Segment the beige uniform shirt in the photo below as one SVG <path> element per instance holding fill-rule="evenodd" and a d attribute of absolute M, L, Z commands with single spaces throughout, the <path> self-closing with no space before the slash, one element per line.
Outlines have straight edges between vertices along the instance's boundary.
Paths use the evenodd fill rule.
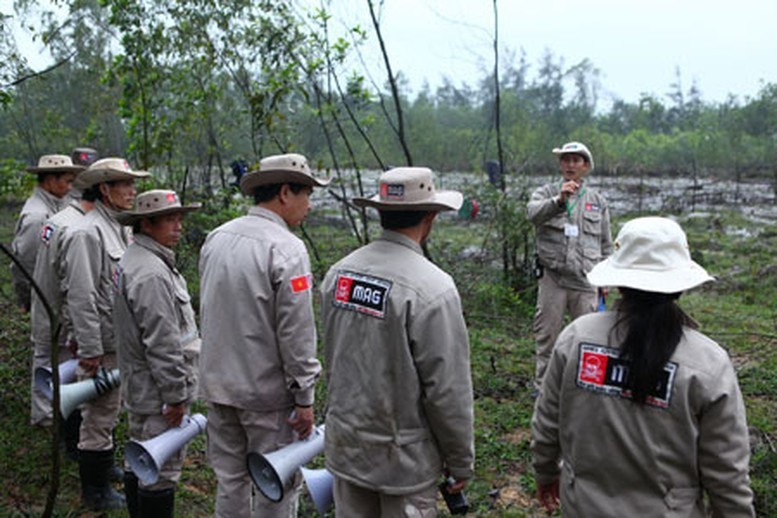
<path fill-rule="evenodd" d="M 438 480 L 445 468 L 457 479 L 470 479 L 474 471 L 474 418 L 468 335 L 457 290 L 452 278 L 425 258 L 419 244 L 399 233 L 385 230 L 381 238 L 347 256 L 330 269 L 321 288 L 323 336 L 328 393 L 328 408 L 326 418 L 326 466 L 332 473 L 356 485 L 388 494 L 409 494 L 425 489 Z"/>
<path fill-rule="evenodd" d="M 579 195 L 569 199 L 565 206 L 560 207 L 556 201 L 560 191 L 561 181 L 555 183 L 547 184 L 534 191 L 527 206 L 528 219 L 536 226 L 536 249 L 546 274 L 553 276 L 554 281 L 561 287 L 576 290 L 593 290 L 586 278 L 586 274 L 599 262 L 609 256 L 612 251 L 609 208 L 604 197 L 592 189 L 584 182 L 579 191 Z"/>
<path fill-rule="evenodd" d="M 144 234 L 138 234 L 119 262 L 115 279 L 115 294 L 113 316 L 117 347 L 117 355 L 121 377 L 122 400 L 130 412 L 149 415 L 159 414 L 164 404 L 176 404 L 192 401 L 196 397 L 197 375 L 197 364 L 200 348 L 200 341 L 186 281 L 176 269 L 174 252 Z"/>
<path fill-rule="evenodd" d="M 305 243 L 289 231 L 283 219 L 273 212 L 260 207 L 252 207 L 247 215 L 230 221 L 211 232 L 202 248 L 199 267 L 200 277 L 202 348 L 200 363 L 200 383 L 202 396 L 206 401 L 257 412 L 282 410 L 295 405 L 311 405 L 314 400 L 314 385 L 320 373 L 320 365 L 316 357 L 316 334 L 312 304 L 312 275 Z"/>
<path fill-rule="evenodd" d="M 617 315 L 614 311 L 581 316 L 564 330 L 557 341 L 532 421 L 534 465 L 538 483 L 547 483 L 561 476 L 560 491 L 564 516 L 629 517 L 645 516 L 676 517 L 705 517 L 702 492 L 706 490 L 714 517 L 754 517 L 752 492 L 749 486 L 749 445 L 744 403 L 733 367 L 725 351 L 701 333 L 688 328 L 666 367 L 665 378 L 644 407 L 631 402 L 620 390 L 629 367 L 618 361 L 619 346 L 608 341 Z"/>
<path fill-rule="evenodd" d="M 115 352 L 112 312 L 114 291 L 112 286 L 113 276 L 118 262 L 125 251 L 131 239 L 131 230 L 121 225 L 116 221 L 114 211 L 97 201 L 93 210 L 69 228 L 63 243 L 63 269 L 65 273 L 63 286 L 73 329 L 73 335 L 78 345 L 78 357 L 83 358 L 91 358 Z"/>
<path fill-rule="evenodd" d="M 12 246 L 12 250 L 17 256 L 28 273 L 32 276 L 35 266 L 36 258 L 41 241 L 40 237 L 41 229 L 45 221 L 59 211 L 62 206 L 60 200 L 40 187 L 36 186 L 31 197 L 25 202 L 16 225 Z M 19 305 L 29 309 L 31 304 L 31 284 L 14 262 L 11 267 L 14 287 Z"/>
<path fill-rule="evenodd" d="M 63 239 L 68 227 L 83 217 L 85 213 L 78 202 L 73 202 L 46 221 L 41 229 L 40 236 L 41 245 L 37 255 L 33 277 L 41 290 L 53 312 L 59 317 L 62 325 L 59 337 L 60 344 L 64 345 L 70 332 L 69 319 L 64 302 L 62 283 L 64 278 L 61 256 Z M 33 292 L 31 310 L 31 340 L 37 344 L 49 344 L 51 330 L 49 317 L 44 305 L 37 293 Z"/>

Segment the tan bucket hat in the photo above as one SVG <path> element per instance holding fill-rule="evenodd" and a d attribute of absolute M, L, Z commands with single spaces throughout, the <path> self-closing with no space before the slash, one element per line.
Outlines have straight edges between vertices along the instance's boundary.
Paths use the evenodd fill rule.
<path fill-rule="evenodd" d="M 140 194 L 135 198 L 134 207 L 130 210 L 117 213 L 115 218 L 123 225 L 130 225 L 143 218 L 163 215 L 181 212 L 189 212 L 201 208 L 201 204 L 197 203 L 182 206 L 179 198 L 176 192 L 171 190 L 151 190 Z"/>
<path fill-rule="evenodd" d="M 79 175 L 74 183 L 74 187 L 81 189 L 85 189 L 97 184 L 107 182 L 144 178 L 150 176 L 150 173 L 143 171 L 133 171 L 126 159 L 120 158 L 105 158 L 96 161 L 81 174 Z"/>
<path fill-rule="evenodd" d="M 434 175 L 431 169 L 424 167 L 397 167 L 382 173 L 379 179 L 379 194 L 369 198 L 357 197 L 353 199 L 353 203 L 360 207 L 373 207 L 379 210 L 390 211 L 437 211 L 458 210 L 463 202 L 463 195 L 457 191 L 436 191 L 434 184 Z"/>
<path fill-rule="evenodd" d="M 588 281 L 595 286 L 626 287 L 649 292 L 668 293 L 682 292 L 714 279 L 699 265 L 691 259 L 686 235 L 680 226 L 670 219 L 658 217 L 644 217 L 628 221 L 621 229 L 614 243 L 614 250 L 611 256 L 594 267 L 587 275 Z"/>
<path fill-rule="evenodd" d="M 54 173 L 61 173 L 72 172 L 77 174 L 85 170 L 86 166 L 74 164 L 70 156 L 57 154 L 53 154 L 49 155 L 44 155 L 39 158 L 38 165 L 26 169 L 27 172 L 35 174 Z"/>
<path fill-rule="evenodd" d="M 302 155 L 291 153 L 292 154 L 274 155 L 261 159 L 259 169 L 248 172 L 240 179 L 240 188 L 242 193 L 250 196 L 257 186 L 287 183 L 294 183 L 316 187 L 323 187 L 329 184 L 331 180 L 327 178 L 321 179 L 314 177 L 308 163 L 307 158 Z"/>
<path fill-rule="evenodd" d="M 589 172 L 594 170 L 594 160 L 592 154 L 585 144 L 574 141 L 565 144 L 561 147 L 552 149 L 552 153 L 557 155 L 572 154 L 577 154 L 585 157 L 590 165 Z"/>

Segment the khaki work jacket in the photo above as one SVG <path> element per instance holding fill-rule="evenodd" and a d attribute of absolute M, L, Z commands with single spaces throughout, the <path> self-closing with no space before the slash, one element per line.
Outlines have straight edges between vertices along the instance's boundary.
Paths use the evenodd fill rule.
<path fill-rule="evenodd" d="M 468 335 L 457 290 L 452 278 L 425 258 L 419 245 L 400 233 L 385 231 L 381 238 L 347 256 L 330 269 L 321 288 L 323 337 L 328 393 L 328 408 L 326 418 L 326 466 L 332 473 L 359 486 L 388 494 L 409 494 L 424 489 L 437 481 L 445 468 L 457 479 L 471 479 L 474 468 L 473 402 Z"/>
<path fill-rule="evenodd" d="M 707 493 L 713 517 L 754 517 L 752 492 L 749 486 L 749 445 L 744 403 L 733 367 L 725 351 L 701 333 L 688 328 L 665 369 L 666 376 L 644 407 L 633 403 L 620 390 L 628 367 L 617 361 L 619 346 L 608 341 L 617 316 L 614 311 L 581 316 L 564 330 L 557 341 L 532 420 L 534 465 L 538 483 L 545 484 L 560 477 L 561 500 L 564 517 L 705 517 L 703 491 Z"/>
<path fill-rule="evenodd" d="M 590 188 L 585 181 L 581 186 L 579 196 L 571 198 L 565 206 L 559 206 L 556 200 L 560 193 L 561 181 L 542 186 L 533 192 L 527 207 L 527 216 L 536 227 L 536 250 L 546 274 L 552 275 L 557 284 L 568 289 L 588 291 L 592 289 L 586 278 L 586 274 L 599 262 L 609 256 L 612 250 L 609 209 L 605 197 Z"/>
<path fill-rule="evenodd" d="M 92 358 L 116 351 L 114 338 L 112 314 L 114 292 L 112 282 L 116 267 L 131 239 L 131 230 L 119 224 L 115 217 L 115 212 L 97 200 L 93 210 L 70 227 L 63 241 L 63 269 L 65 273 L 63 285 L 74 337 L 78 345 L 78 358 Z"/>
<path fill-rule="evenodd" d="M 199 267 L 201 280 L 200 285 L 202 345 L 200 372 L 201 395 L 206 401 L 258 412 L 279 411 L 296 405 L 312 405 L 314 400 L 314 385 L 322 370 L 316 356 L 316 334 L 311 294 L 312 280 L 310 263 L 304 243 L 290 231 L 282 218 L 272 211 L 257 206 L 250 209 L 247 215 L 230 221 L 211 232 L 202 248 Z"/>
<path fill-rule="evenodd" d="M 60 200 L 40 187 L 36 186 L 30 198 L 25 202 L 16 225 L 12 245 L 12 250 L 30 275 L 34 272 L 36 258 L 41 241 L 41 229 L 45 221 L 58 212 L 63 206 Z M 27 279 L 15 263 L 12 263 L 11 269 L 14 288 L 19 306 L 29 309 L 31 305 L 31 285 Z"/>
<path fill-rule="evenodd" d="M 196 397 L 197 365 L 200 348 L 200 341 L 186 281 L 176 269 L 174 252 L 144 234 L 138 234 L 119 262 L 115 279 L 115 291 L 113 315 L 121 382 L 122 400 L 129 411 L 138 414 L 152 415 L 160 413 L 164 404 L 177 404 L 191 401 Z"/>

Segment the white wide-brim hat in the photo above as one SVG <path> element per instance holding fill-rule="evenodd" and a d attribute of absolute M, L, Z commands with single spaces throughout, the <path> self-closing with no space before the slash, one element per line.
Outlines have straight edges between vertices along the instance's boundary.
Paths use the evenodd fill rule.
<path fill-rule="evenodd" d="M 60 173 L 80 173 L 87 168 L 82 165 L 74 164 L 70 156 L 55 154 L 45 155 L 40 157 L 37 166 L 28 167 L 26 171 L 33 174 Z"/>
<path fill-rule="evenodd" d="M 162 190 L 158 189 L 144 192 L 138 195 L 135 199 L 134 206 L 132 210 L 120 212 L 116 214 L 117 221 L 123 225 L 130 225 L 143 218 L 165 215 L 168 214 L 189 212 L 200 208 L 202 204 L 196 203 L 183 206 L 176 192 L 171 190 Z"/>
<path fill-rule="evenodd" d="M 353 203 L 360 207 L 371 207 L 384 211 L 437 211 L 458 210 L 463 202 L 463 195 L 456 191 L 436 191 L 434 184 L 434 175 L 430 168 L 423 167 L 398 167 L 382 173 L 379 180 L 379 193 L 370 198 L 357 197 L 353 199 Z"/>
<path fill-rule="evenodd" d="M 642 217 L 627 222 L 620 231 L 614 243 L 614 250 L 611 256 L 595 266 L 587 275 L 588 280 L 593 286 L 624 287 L 650 292 L 667 293 L 679 293 L 713 280 L 706 270 L 691 259 L 686 235 L 680 226 L 670 219 L 658 217 Z"/>
<path fill-rule="evenodd" d="M 74 182 L 73 186 L 80 189 L 85 189 L 104 182 L 129 180 L 149 177 L 150 173 L 143 171 L 133 171 L 127 161 L 122 158 L 105 158 L 96 161 L 77 177 Z"/>
<path fill-rule="evenodd" d="M 592 153 L 590 151 L 584 143 L 573 141 L 564 144 L 561 148 L 553 148 L 552 153 L 557 155 L 572 154 L 577 154 L 586 158 L 590 166 L 588 171 L 590 172 L 594 170 L 595 165 Z"/>
<path fill-rule="evenodd" d="M 255 188 L 264 185 L 294 183 L 314 187 L 323 187 L 329 184 L 332 179 L 326 178 L 316 178 L 312 173 L 306 157 L 300 154 L 290 153 L 291 154 L 275 155 L 266 157 L 261 160 L 259 169 L 249 172 L 242 176 L 240 183 L 241 192 L 246 195 L 252 195 Z"/>

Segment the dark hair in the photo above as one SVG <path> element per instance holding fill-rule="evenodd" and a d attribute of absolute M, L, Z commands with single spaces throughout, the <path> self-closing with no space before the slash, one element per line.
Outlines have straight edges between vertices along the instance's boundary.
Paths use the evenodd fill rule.
<path fill-rule="evenodd" d="M 617 308 L 617 321 L 612 331 L 624 328 L 626 335 L 621 345 L 620 358 L 629 361 L 629 372 L 624 385 L 624 389 L 631 391 L 633 401 L 644 404 L 648 396 L 651 396 L 664 374 L 664 368 L 674 352 L 682 337 L 684 326 L 696 328 L 698 324 L 675 303 L 682 293 L 668 294 L 644 291 L 628 288 L 620 288 L 622 298 Z"/>
<path fill-rule="evenodd" d="M 65 174 L 75 174 L 70 171 L 54 171 L 52 172 L 43 172 L 37 173 L 37 183 L 40 184 L 44 182 L 46 178 L 50 176 L 58 178 Z"/>
<path fill-rule="evenodd" d="M 381 224 L 382 228 L 389 230 L 396 230 L 410 228 L 417 226 L 430 211 L 413 211 L 409 210 L 405 211 L 384 211 L 379 211 Z"/>
<path fill-rule="evenodd" d="M 89 202 L 93 202 L 98 199 L 101 199 L 101 194 L 98 185 L 93 185 L 83 190 L 82 191 L 82 199 Z"/>
<path fill-rule="evenodd" d="M 280 192 L 281 188 L 284 183 L 280 183 L 276 184 L 270 184 L 258 186 L 254 189 L 253 193 L 254 203 L 257 204 L 269 201 L 276 197 Z M 286 182 L 285 184 L 289 185 L 290 190 L 295 194 L 297 194 L 305 188 L 310 186 L 303 184 Z"/>

